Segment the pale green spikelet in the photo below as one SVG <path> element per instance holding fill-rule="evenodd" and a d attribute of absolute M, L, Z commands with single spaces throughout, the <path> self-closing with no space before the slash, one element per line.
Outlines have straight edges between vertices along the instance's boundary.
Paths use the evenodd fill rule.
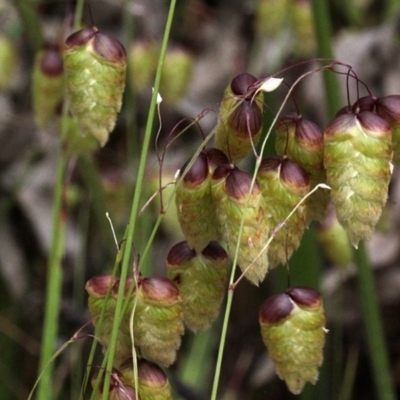
<path fill-rule="evenodd" d="M 261 305 L 259 312 L 259 320 L 262 338 L 276 369 L 278 376 L 285 381 L 288 388 L 293 394 L 300 394 L 307 382 L 314 384 L 318 381 L 318 370 L 323 360 L 323 349 L 326 334 L 325 323 L 325 316 L 321 295 L 316 290 L 306 287 L 294 287 L 287 290 L 283 293 L 271 296 Z"/>
<path fill-rule="evenodd" d="M 0 33 L 0 90 L 6 90 L 10 89 L 13 85 L 18 67 L 18 57 L 16 49 L 16 43 L 8 37 L 2 33 Z"/>
<path fill-rule="evenodd" d="M 86 283 L 86 290 L 89 295 L 88 302 L 88 306 L 92 322 L 95 328 L 95 334 L 97 338 L 99 338 L 104 348 L 108 347 L 110 341 L 111 333 L 113 328 L 116 300 L 112 295 L 118 286 L 119 280 L 108 275 L 94 276 Z M 118 335 L 116 346 L 116 351 L 114 361 L 116 365 L 126 358 L 131 352 L 132 345 L 129 330 L 124 330 L 120 329 Z M 103 319 L 100 319 L 103 307 L 105 309 Z"/>
<path fill-rule="evenodd" d="M 199 155 L 189 170 L 183 177 L 182 181 L 177 187 L 175 197 L 178 219 L 186 240 L 190 246 L 200 252 L 207 246 L 210 241 L 219 239 L 220 235 L 216 222 L 215 208 L 211 194 L 211 173 L 209 169 L 207 156 L 202 151 Z M 187 163 L 181 169 L 181 175 L 185 170 Z"/>
<path fill-rule="evenodd" d="M 229 261 L 228 256 L 224 249 L 216 242 L 210 242 L 206 248 L 200 253 L 198 253 L 190 247 L 185 240 L 172 247 L 167 256 L 168 277 L 178 286 L 181 295 L 184 319 L 186 325 L 193 331 L 201 330 L 203 331 L 207 330 L 217 317 L 219 313 L 220 308 L 225 292 L 228 275 Z"/>
<path fill-rule="evenodd" d="M 194 61 L 193 54 L 187 49 L 181 46 L 173 46 L 167 50 L 164 62 L 163 71 L 163 77 L 160 84 L 160 93 L 163 99 L 166 102 L 170 104 L 176 104 L 185 94 L 191 79 Z"/>
<path fill-rule="evenodd" d="M 46 127 L 54 116 L 62 101 L 64 95 L 65 85 L 63 59 L 61 52 L 58 46 L 50 44 L 47 45 L 36 54 L 35 59 L 32 76 L 32 94 L 33 108 L 35 116 L 35 123 L 40 128 Z"/>
<path fill-rule="evenodd" d="M 107 142 L 110 133 L 114 128 L 117 116 L 122 106 L 122 95 L 125 87 L 126 61 L 126 53 L 122 44 L 116 39 L 102 33 L 96 27 L 83 29 L 74 33 L 67 38 L 64 55 L 64 63 L 67 87 L 70 97 L 71 112 L 77 117 L 82 133 L 92 135 L 99 141 L 102 146 Z"/>
<path fill-rule="evenodd" d="M 172 364 L 175 360 L 177 351 L 180 346 L 181 340 L 181 336 L 184 332 L 182 302 L 177 286 L 170 280 L 162 277 L 149 277 L 140 280 L 138 289 L 136 291 L 136 307 L 134 319 L 134 327 L 135 345 L 139 347 L 142 354 L 156 362 L 166 367 Z"/>
<path fill-rule="evenodd" d="M 234 78 L 231 83 L 224 92 L 224 97 L 219 110 L 218 122 L 211 134 L 215 134 L 215 147 L 223 151 L 233 163 L 237 163 L 247 156 L 256 145 L 260 137 L 262 128 L 262 110 L 260 104 L 260 95 L 254 96 L 254 90 L 249 89 L 258 81 L 255 77 L 247 73 L 243 73 Z"/>
<path fill-rule="evenodd" d="M 327 174 L 327 182 L 331 189 L 331 197 L 335 206 L 338 220 L 347 229 L 352 244 L 357 248 L 359 240 L 368 240 L 372 235 L 388 196 L 388 187 L 391 175 L 392 144 L 390 124 L 380 116 L 369 111 L 348 110 L 344 110 L 329 124 L 324 133 L 324 162 Z"/>
<path fill-rule="evenodd" d="M 282 223 L 310 190 L 310 184 L 308 175 L 302 167 L 287 158 L 277 156 L 273 156 L 263 160 L 260 166 L 257 177 L 265 203 L 265 216 L 266 222 L 271 228 L 271 233 Z M 269 246 L 268 253 L 269 266 L 272 268 L 280 263 L 285 264 L 291 256 L 294 251 L 298 248 L 306 226 L 307 218 L 307 207 L 304 201 L 279 230 Z"/>
<path fill-rule="evenodd" d="M 323 163 L 324 145 L 323 134 L 320 128 L 313 122 L 296 113 L 280 118 L 277 127 L 277 134 L 275 147 L 278 155 L 287 157 L 298 164 L 309 174 L 310 180 L 310 189 L 312 190 L 317 184 L 326 182 L 326 175 Z M 308 222 L 315 220 L 323 220 L 326 214 L 327 207 L 330 199 L 328 190 L 323 189 L 319 189 L 312 194 L 307 203 L 308 207 Z"/>
<path fill-rule="evenodd" d="M 241 234 L 237 263 L 243 273 L 251 263 L 252 265 L 245 274 L 246 278 L 256 285 L 263 281 L 268 269 L 267 249 L 264 247 L 268 239 L 269 230 L 264 218 L 265 207 L 259 185 L 256 180 L 252 189 L 252 176 L 234 166 L 221 166 L 214 171 L 212 182 L 212 193 L 216 208 L 216 214 L 223 240 L 227 243 L 227 252 L 231 260 L 234 260 L 240 230 Z M 245 219 L 241 231 L 241 224 L 242 218 Z"/>

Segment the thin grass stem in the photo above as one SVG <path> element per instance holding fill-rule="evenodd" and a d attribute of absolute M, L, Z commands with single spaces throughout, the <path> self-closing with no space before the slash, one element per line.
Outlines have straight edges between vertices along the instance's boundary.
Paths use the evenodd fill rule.
<path fill-rule="evenodd" d="M 137 175 L 135 192 L 133 199 L 126 239 L 128 245 L 125 247 L 125 251 L 123 256 L 119 288 L 114 319 L 115 322 L 111 334 L 108 350 L 108 357 L 106 367 L 107 370 L 111 371 L 113 366 L 113 361 L 116 350 L 118 330 L 123 316 L 122 311 L 125 286 L 130 264 L 132 249 L 131 244 L 133 241 L 141 197 L 147 158 L 153 129 L 153 125 L 156 112 L 157 100 L 162 74 L 162 70 L 172 25 L 173 17 L 175 12 L 176 0 L 172 0 L 170 4 L 162 45 L 159 60 L 155 81 L 153 94 L 148 115 Z M 111 375 L 106 373 L 104 387 L 109 387 L 111 379 Z M 107 390 L 104 390 L 102 399 L 107 400 Z"/>

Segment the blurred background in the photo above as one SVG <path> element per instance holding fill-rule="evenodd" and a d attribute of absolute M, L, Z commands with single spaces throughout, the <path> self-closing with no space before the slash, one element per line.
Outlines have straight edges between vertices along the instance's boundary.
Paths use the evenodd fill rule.
<path fill-rule="evenodd" d="M 37 46 L 20 13 L 22 1 L 0 0 L 0 398 L 5 399 L 26 399 L 37 377 L 45 299 L 46 271 L 52 237 L 52 210 L 56 160 L 60 137 L 58 124 L 55 119 L 39 129 L 32 104 L 32 76 Z M 175 173 L 194 153 L 216 122 L 218 107 L 226 87 L 235 76 L 246 71 L 260 78 L 275 74 L 290 85 L 301 75 L 318 67 L 317 57 L 326 57 L 321 52 L 311 0 L 180 0 L 177 5 L 160 90 L 163 101 L 155 125 L 142 202 L 143 207 L 159 187 L 159 166 L 157 156 L 164 155 L 162 185 L 173 182 Z M 118 239 L 122 239 L 129 216 L 141 146 L 169 4 L 161 0 L 91 0 L 92 19 L 99 30 L 116 37 L 125 45 L 129 60 L 124 104 L 115 129 L 105 147 L 88 157 L 70 158 L 67 172 L 69 184 L 65 194 L 67 226 L 63 264 L 62 300 L 59 318 L 58 346 L 62 344 L 90 319 L 86 304 L 85 282 L 94 275 L 111 273 L 116 254 L 115 243 L 105 213 L 110 213 Z M 331 226 L 329 221 L 322 226 L 315 223 L 307 230 L 302 246 L 290 261 L 291 285 L 307 285 L 318 288 L 324 297 L 329 333 L 324 351 L 325 359 L 318 385 L 306 387 L 301 399 L 379 399 L 374 382 L 354 264 L 346 240 L 330 254 L 334 245 L 324 239 L 322 233 Z M 350 65 L 375 97 L 400 93 L 400 3 L 396 0 L 325 0 L 330 21 L 333 57 L 342 63 Z M 224 357 L 218 398 L 225 400 L 244 399 L 265 399 L 278 400 L 295 398 L 277 377 L 260 336 L 258 321 L 258 307 L 269 295 L 285 289 L 288 278 L 286 269 L 278 266 L 258 289 L 243 280 L 235 292 Z M 378 293 L 393 382 L 400 394 L 400 192 L 399 169 L 395 166 L 387 205 L 374 237 L 366 246 Z M 209 333 L 186 334 L 176 362 L 167 372 L 177 399 L 200 400 L 209 399 L 221 326 L 220 318 Z M 89 336 L 75 343 L 56 360 L 53 384 L 59 399 L 78 398 L 91 341 Z M 75 7 L 75 1 L 29 0 L 46 41 L 60 44 L 71 31 L 71 21 Z M 305 78 L 294 92 L 302 114 L 324 128 L 333 116 L 327 105 L 322 72 Z M 166 212 L 149 257 L 141 268 L 144 275 L 166 275 L 165 258 L 172 245 L 183 239 L 172 205 Z M 138 220 L 134 246 L 139 254 L 143 251 L 161 209 L 158 196 L 145 209 Z M 283 87 L 266 96 L 271 122 L 288 90 Z M 336 94 L 339 107 L 347 105 L 346 76 L 337 76 Z M 357 99 L 357 88 L 351 82 L 349 88 L 351 103 Z M 83 25 L 90 26 L 91 20 L 86 6 L 83 13 Z M 296 110 L 292 102 L 285 105 L 284 114 Z M 200 121 L 180 134 L 199 115 Z M 251 157 L 243 163 L 244 169 L 253 163 Z M 273 154 L 273 144 L 266 147 L 266 154 Z M 334 258 L 345 253 L 345 259 Z"/>

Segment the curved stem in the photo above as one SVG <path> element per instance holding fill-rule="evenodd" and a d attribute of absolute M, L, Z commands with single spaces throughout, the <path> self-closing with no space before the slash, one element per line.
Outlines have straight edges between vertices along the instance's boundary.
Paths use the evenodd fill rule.
<path fill-rule="evenodd" d="M 394 390 L 392 376 L 390 368 L 382 321 L 380 315 L 378 298 L 374 282 L 372 269 L 367 256 L 364 243 L 361 242 L 357 251 L 355 251 L 355 258 L 358 269 L 358 283 L 364 320 L 373 372 L 373 378 L 375 381 L 377 398 L 381 400 L 395 400 L 396 396 Z"/>
<path fill-rule="evenodd" d="M 118 295 L 117 300 L 113 327 L 109 343 L 107 364 L 106 369 L 111 371 L 113 366 L 113 361 L 116 349 L 118 331 L 123 314 L 122 309 L 124 297 L 124 292 L 126 280 L 128 273 L 132 250 L 131 244 L 134 236 L 139 208 L 146 164 L 152 132 L 157 103 L 158 92 L 161 80 L 163 66 L 168 43 L 174 14 L 175 10 L 176 0 L 172 0 L 170 6 L 164 34 L 162 46 L 156 76 L 153 95 L 151 100 L 142 148 L 140 162 L 137 174 L 136 185 L 127 232 L 126 241 L 129 245 L 126 246 L 123 257 Z M 104 386 L 105 388 L 109 387 L 111 378 L 110 374 L 106 374 Z M 108 393 L 104 389 L 103 396 L 103 400 L 107 400 Z"/>
<path fill-rule="evenodd" d="M 62 207 L 64 184 L 64 173 L 66 166 L 66 159 L 61 147 L 57 159 L 57 167 L 52 221 L 52 242 L 48 264 L 45 305 L 45 314 L 43 326 L 43 332 L 39 370 L 41 372 L 45 368 L 38 387 L 38 400 L 53 399 L 51 390 L 52 386 L 53 364 L 46 366 L 55 351 L 55 345 L 58 332 L 58 324 L 59 310 L 61 298 L 62 274 L 62 267 L 61 263 L 64 250 L 65 222 Z"/>

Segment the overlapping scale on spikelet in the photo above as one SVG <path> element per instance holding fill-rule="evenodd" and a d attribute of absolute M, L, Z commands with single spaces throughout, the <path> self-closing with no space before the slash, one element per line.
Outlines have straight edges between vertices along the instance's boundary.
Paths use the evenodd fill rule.
<path fill-rule="evenodd" d="M 371 95 L 360 98 L 353 107 L 361 110 L 374 112 L 386 120 L 391 125 L 392 131 L 393 161 L 396 165 L 400 165 L 400 95 L 390 95 L 379 98 Z"/>
<path fill-rule="evenodd" d="M 308 175 L 302 167 L 287 158 L 277 156 L 273 156 L 263 160 L 260 166 L 257 177 L 265 203 L 265 216 L 266 222 L 271 228 L 271 235 L 277 227 L 281 227 L 269 246 L 268 253 L 269 266 L 272 268 L 280 263 L 285 264 L 291 256 L 294 251 L 298 248 L 306 226 L 307 220 L 307 207 L 305 202 L 300 202 L 310 189 L 310 181 Z M 299 203 L 298 207 L 284 225 L 280 226 Z"/>
<path fill-rule="evenodd" d="M 112 329 L 114 323 L 114 319 L 116 300 L 112 295 L 119 283 L 119 280 L 109 275 L 93 276 L 86 284 L 86 290 L 88 293 L 88 306 L 92 321 L 95 328 L 95 334 L 100 340 L 104 348 L 108 347 L 110 341 Z M 117 364 L 123 360 L 131 353 L 132 345 L 129 333 L 129 328 L 119 330 L 117 339 L 115 357 L 115 363 Z M 104 309 L 104 315 L 102 319 L 101 318 L 103 307 Z"/>
<path fill-rule="evenodd" d="M 326 182 L 326 176 L 323 161 L 324 147 L 323 134 L 320 128 L 313 122 L 304 118 L 296 113 L 280 118 L 277 127 L 277 134 L 275 147 L 278 155 L 287 157 L 298 164 L 309 174 L 310 180 L 310 188 L 313 189 L 317 184 Z M 329 203 L 329 191 L 324 189 L 319 189 L 312 194 L 308 201 L 308 221 L 317 220 L 323 220 L 326 214 L 326 210 Z"/>
<path fill-rule="evenodd" d="M 190 246 L 200 252 L 207 246 L 210 241 L 219 239 L 220 235 L 218 231 L 218 226 L 215 222 L 216 218 L 215 208 L 211 193 L 211 172 L 206 154 L 201 152 L 189 170 L 183 177 L 182 181 L 177 187 L 175 197 L 178 219 L 186 240 Z M 181 169 L 181 175 L 185 171 L 187 163 Z"/>
<path fill-rule="evenodd" d="M 271 296 L 261 305 L 259 312 L 259 319 L 262 337 L 279 377 L 286 382 L 288 389 L 295 394 L 300 394 L 307 382 L 314 384 L 318 381 L 318 370 L 323 360 L 323 349 L 326 334 L 325 323 L 325 315 L 321 296 L 316 290 L 306 287 L 294 287 L 287 290 L 283 293 Z"/>
<path fill-rule="evenodd" d="M 371 111 L 355 111 L 346 109 L 342 112 L 329 124 L 324 133 L 324 162 L 327 174 L 327 182 L 331 189 L 331 197 L 335 206 L 338 220 L 347 229 L 352 244 L 357 247 L 359 240 L 367 240 L 371 237 L 387 199 L 391 170 L 392 148 L 390 123 Z"/>
<path fill-rule="evenodd" d="M 63 59 L 61 52 L 58 46 L 49 44 L 42 49 L 36 54 L 32 76 L 32 99 L 36 125 L 40 128 L 46 127 L 54 116 L 62 101 L 64 94 L 65 85 Z"/>
<path fill-rule="evenodd" d="M 181 342 L 181 336 L 184 332 L 182 302 L 177 286 L 169 279 L 162 277 L 150 277 L 141 279 L 135 295 L 135 302 L 134 329 L 135 345 L 139 347 L 142 354 L 165 367 L 170 365 L 176 360 L 176 354 Z"/>
<path fill-rule="evenodd" d="M 215 147 L 223 151 L 234 164 L 238 163 L 250 153 L 260 138 L 262 125 L 262 111 L 260 103 L 260 95 L 254 96 L 254 90 L 249 89 L 258 81 L 255 77 L 247 73 L 242 73 L 233 79 L 231 83 L 224 92 L 224 97 L 220 107 L 217 124 L 211 134 L 215 134 Z"/>
<path fill-rule="evenodd" d="M 227 252 L 231 260 L 234 260 L 240 231 L 241 233 L 237 263 L 247 279 L 257 286 L 263 280 L 268 269 L 268 261 L 267 252 L 264 247 L 268 240 L 269 228 L 266 224 L 264 217 L 265 207 L 261 191 L 257 182 L 252 186 L 252 176 L 234 166 L 220 166 L 214 172 L 212 180 L 212 193 L 216 208 L 217 219 L 222 237 L 227 245 Z M 243 227 L 241 225 L 243 218 Z M 251 263 L 252 265 L 247 271 Z"/>
<path fill-rule="evenodd" d="M 185 324 L 193 331 L 201 330 L 203 331 L 207 330 L 217 317 L 219 313 L 220 308 L 225 292 L 229 266 L 230 263 L 226 251 L 216 242 L 210 242 L 206 248 L 200 253 L 198 253 L 190 247 L 185 240 L 172 247 L 167 256 L 168 277 L 178 286 L 182 300 L 183 313 Z"/>
<path fill-rule="evenodd" d="M 122 96 L 125 86 L 125 78 L 127 61 L 124 47 L 118 40 L 100 32 L 95 28 L 86 28 L 72 34 L 66 40 L 64 56 L 64 63 L 67 87 L 70 97 L 70 105 L 72 112 L 78 120 L 81 130 L 85 134 L 93 135 L 103 146 L 107 141 L 110 133 L 114 128 L 117 116 L 122 106 Z"/>

